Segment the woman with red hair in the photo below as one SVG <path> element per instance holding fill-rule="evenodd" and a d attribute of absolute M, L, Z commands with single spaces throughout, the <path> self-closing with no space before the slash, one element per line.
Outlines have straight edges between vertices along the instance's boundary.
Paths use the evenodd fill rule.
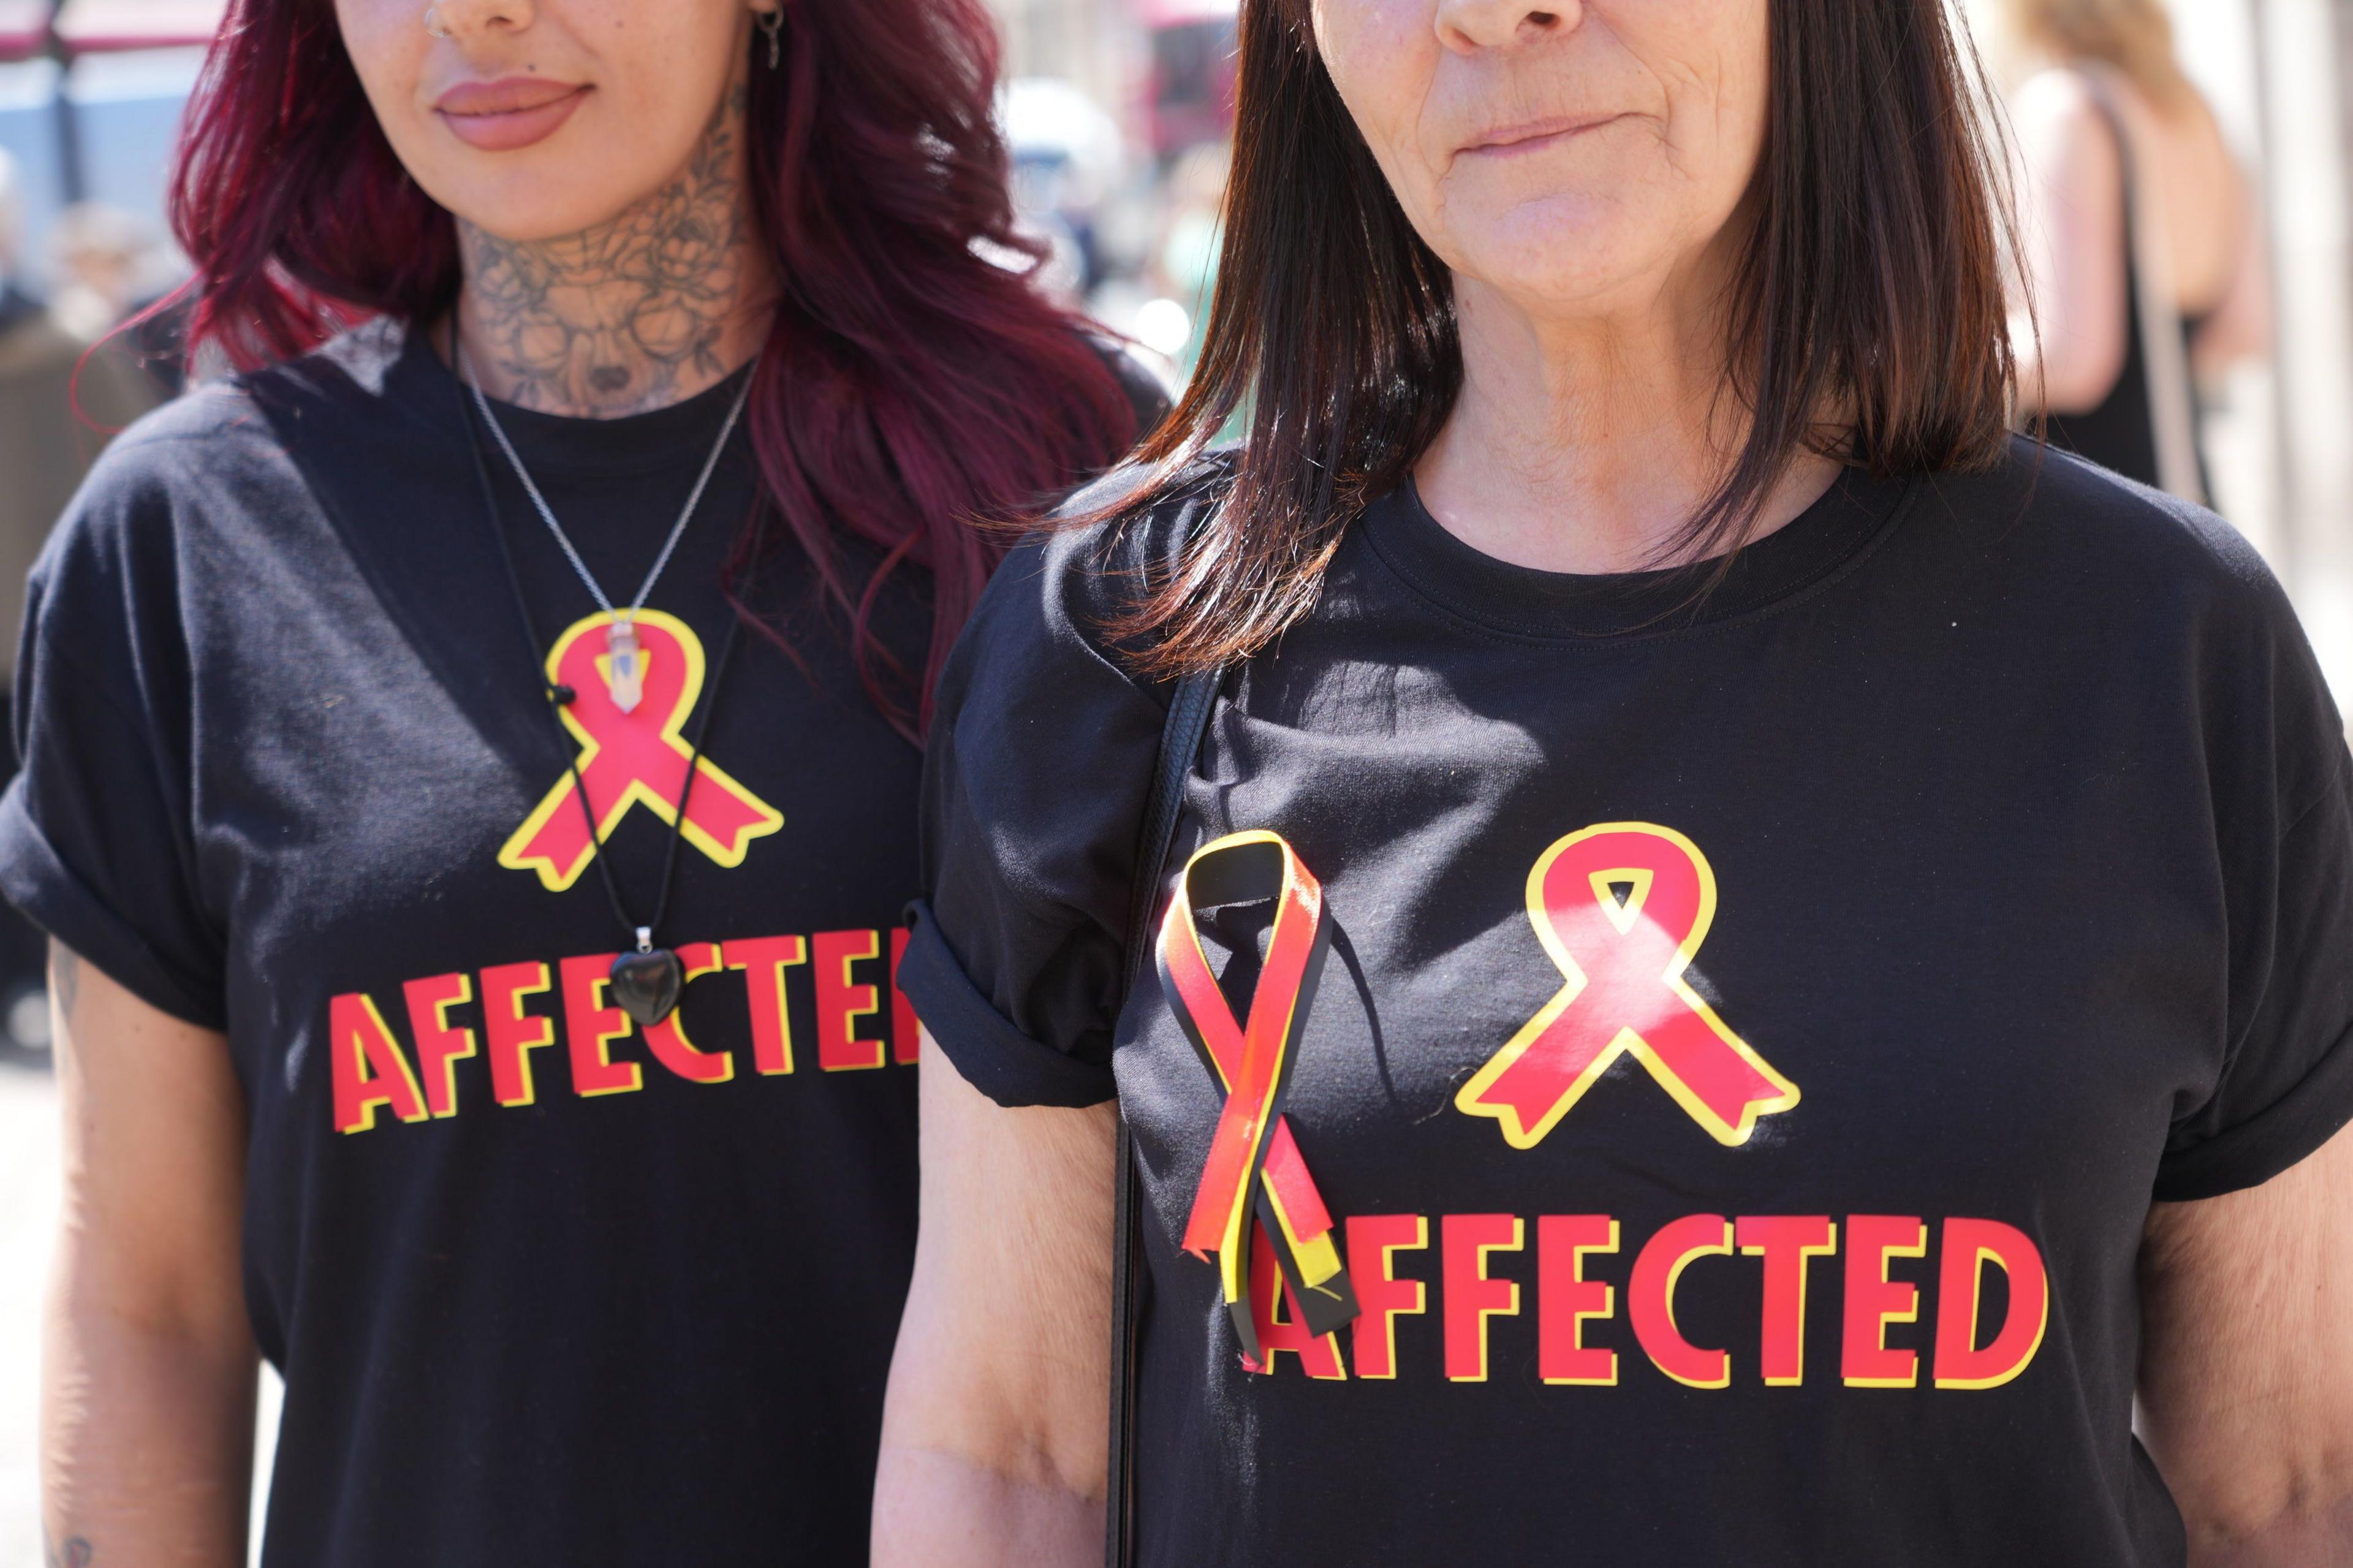
<path fill-rule="evenodd" d="M 242 1563 L 258 1352 L 286 1376 L 264 1560 L 280 1565 L 863 1563 L 882 1386 L 915 1234 L 915 1020 L 896 988 L 898 910 L 919 885 L 913 826 L 929 679 L 994 560 L 982 520 L 1016 516 L 1120 456 L 1154 395 L 989 255 L 1017 248 L 990 108 L 994 45 L 977 0 L 236 0 L 192 110 L 174 216 L 200 276 L 192 334 L 239 366 L 119 440 L 34 574 L 16 736 L 26 769 L 0 808 L 0 887 L 49 931 L 68 1135 L 65 1213 L 47 1337 L 44 1416 L 52 1562 Z"/>

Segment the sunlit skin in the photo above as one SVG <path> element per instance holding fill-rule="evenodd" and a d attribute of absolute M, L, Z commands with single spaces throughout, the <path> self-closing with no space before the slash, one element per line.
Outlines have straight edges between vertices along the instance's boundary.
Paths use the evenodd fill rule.
<path fill-rule="evenodd" d="M 1768 95 L 1766 0 L 1630 0 L 1564 5 L 1547 13 L 1487 0 L 1316 0 L 1312 12 L 1320 56 L 1410 221 L 1453 271 L 1465 307 L 1492 293 L 1528 314 L 1560 320 L 1634 315 L 1718 285 L 1741 237 L 1732 223 L 1763 146 Z"/>
<path fill-rule="evenodd" d="M 401 163 L 433 199 L 462 220 L 511 241 L 549 240 L 607 223 L 671 182 L 683 167 L 748 58 L 752 14 L 744 0 L 441 0 L 433 9 L 448 38 L 427 32 L 421 0 L 335 0 L 340 28 L 372 106 Z M 578 90 L 578 106 L 554 132 L 533 145 L 502 151 L 471 145 L 442 105 L 451 92 L 501 81 Z"/>
<path fill-rule="evenodd" d="M 1467 368 L 1464 394 L 1452 420 L 1417 471 L 1424 500 L 1443 525 L 1475 547 L 1514 563 L 1558 571 L 1607 572 L 1656 564 L 1717 481 L 1745 431 L 1745 412 L 1724 394 L 1724 289 L 1748 233 L 1741 213 L 1764 142 L 1769 94 L 1767 0 L 1568 0 L 1546 11 L 1500 0 L 1313 0 L 1314 32 L 1324 65 L 1411 223 L 1453 272 Z M 1767 531 L 1788 521 L 1826 489 L 1835 468 L 1810 455 L 1799 459 L 1758 521 Z M 1577 527 L 1563 528 L 1564 496 L 1576 497 Z"/>
<path fill-rule="evenodd" d="M 775 11 L 777 0 L 439 0 L 429 32 L 418 0 L 336 0 L 338 22 L 365 91 L 395 153 L 425 192 L 458 217 L 468 285 L 459 314 L 470 365 L 494 395 L 553 412 L 596 417 L 637 413 L 693 395 L 751 358 L 765 336 L 775 280 L 750 222 L 744 112 L 756 16 Z"/>

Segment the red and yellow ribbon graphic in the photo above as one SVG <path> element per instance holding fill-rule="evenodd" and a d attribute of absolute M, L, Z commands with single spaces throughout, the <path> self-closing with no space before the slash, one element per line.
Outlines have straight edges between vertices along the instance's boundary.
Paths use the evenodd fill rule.
<path fill-rule="evenodd" d="M 549 682 L 570 688 L 575 698 L 559 710 L 563 723 L 582 746 L 577 763 L 597 826 L 592 837 L 571 771 L 565 770 L 501 849 L 498 862 L 508 868 L 534 870 L 550 891 L 568 889 L 589 866 L 601 842 L 633 805 L 645 805 L 667 823 L 675 822 L 694 751 L 681 731 L 700 696 L 706 673 L 702 643 L 684 622 L 648 609 L 633 616 L 641 651 L 644 695 L 634 711 L 625 712 L 614 702 L 605 677 L 607 630 L 616 616 L 601 613 L 575 623 L 557 641 L 545 662 Z M 698 764 L 681 836 L 720 865 L 733 868 L 744 861 L 751 841 L 781 828 L 783 816 L 705 757 Z"/>
<path fill-rule="evenodd" d="M 1716 905 L 1716 884 L 1706 858 L 1688 837 L 1671 829 L 1638 822 L 1592 826 L 1557 841 L 1539 858 L 1527 881 L 1526 906 L 1538 938 L 1567 981 L 1559 993 L 1461 1089 L 1455 1103 L 1466 1114 L 1496 1118 L 1512 1147 L 1534 1148 L 1620 1055 L 1630 1051 L 1685 1110 L 1721 1143 L 1736 1147 L 1749 1138 L 1757 1117 L 1796 1106 L 1800 1092 L 1723 1021 L 1682 977 L 1710 930 Z"/>
<path fill-rule="evenodd" d="M 1320 886 L 1285 840 L 1271 832 L 1231 835 L 1203 847 L 1189 861 L 1159 931 L 1157 955 L 1163 990 L 1197 1052 L 1227 1094 L 1182 1242 L 1187 1250 L 1218 1260 L 1223 1298 L 1249 1362 L 1261 1361 L 1248 1279 L 1253 1212 L 1263 1227 L 1310 1331 L 1320 1337 L 1351 1321 L 1357 1310 L 1334 1234 L 1335 1224 L 1305 1165 L 1282 1107 L 1331 939 Z M 1199 943 L 1198 910 L 1270 900 L 1276 904 L 1274 922 L 1244 1024 L 1236 1021 Z"/>

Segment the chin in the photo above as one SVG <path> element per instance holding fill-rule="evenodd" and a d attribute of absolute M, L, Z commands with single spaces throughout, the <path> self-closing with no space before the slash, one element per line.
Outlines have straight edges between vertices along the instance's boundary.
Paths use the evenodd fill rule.
<path fill-rule="evenodd" d="M 429 193 L 462 222 L 506 242 L 522 244 L 548 241 L 576 234 L 611 221 L 628 210 L 639 196 L 636 191 L 618 195 L 610 174 L 600 177 L 578 169 L 569 180 L 560 170 L 522 171 L 497 180 L 468 183 L 455 191 Z"/>
<path fill-rule="evenodd" d="M 1601 299 L 1621 291 L 1646 274 L 1652 258 L 1671 251 L 1664 236 L 1649 234 L 1651 226 L 1629 223 L 1626 209 L 1615 201 L 1578 195 L 1524 205 L 1469 235 L 1457 226 L 1458 254 L 1446 258 L 1458 272 L 1515 300 L 1565 304 Z"/>
<path fill-rule="evenodd" d="M 463 223 L 510 243 L 531 243 L 565 237 L 607 223 L 669 182 L 676 168 L 650 156 L 644 142 L 600 135 L 584 113 L 535 145 L 493 152 L 468 144 L 438 124 L 422 125 L 403 159 L 427 195 Z"/>

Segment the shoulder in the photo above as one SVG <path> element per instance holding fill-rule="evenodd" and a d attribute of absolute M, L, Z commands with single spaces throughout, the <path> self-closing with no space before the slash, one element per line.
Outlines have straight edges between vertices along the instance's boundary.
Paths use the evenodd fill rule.
<path fill-rule="evenodd" d="M 231 466 L 287 448 L 290 423 L 331 426 L 338 416 L 364 416 L 365 405 L 386 399 L 392 371 L 403 353 L 403 332 L 397 323 L 379 322 L 354 330 L 300 358 L 192 385 L 186 393 L 140 418 L 111 443 L 92 475 L 100 485 L 165 482 L 192 468 L 200 473 L 207 462 Z"/>
<path fill-rule="evenodd" d="M 2279 585 L 2261 556 L 2241 533 L 2211 510 L 2117 476 L 2069 453 L 2014 436 L 1998 464 L 1986 471 L 1930 476 L 1924 486 L 1927 516 L 1964 546 L 2062 587 L 2096 582 L 2137 600 L 2161 599 L 2183 610 L 2279 601 Z"/>
<path fill-rule="evenodd" d="M 111 576 L 157 569 L 177 552 L 179 534 L 201 518 L 219 513 L 284 465 L 282 449 L 245 387 L 223 381 L 198 387 L 140 418 L 111 441 L 90 469 L 35 568 L 35 585 L 58 586 L 96 573 Z"/>
<path fill-rule="evenodd" d="M 1955 615 L 2000 628 L 2020 647 L 2034 647 L 2046 680 L 2072 669 L 2113 695 L 2127 687 L 2149 695 L 2169 689 L 2183 714 L 2203 714 L 2209 722 L 2307 730 L 2338 752 L 2344 743 L 2327 686 L 2288 595 L 2258 551 L 2225 521 L 2204 509 L 2118 478 L 2072 456 L 2014 438 L 2004 463 L 1986 473 L 1935 476 L 1925 481 L 1908 547 L 1915 589 Z"/>
<path fill-rule="evenodd" d="M 1154 684 L 1132 673 L 1121 624 L 1173 567 L 1207 507 L 1214 505 L 1229 467 L 1222 458 L 1201 459 L 1165 480 L 1134 464 L 1113 472 L 1070 498 L 1057 513 L 1013 549 L 993 576 L 943 671 L 937 696 L 937 719 L 953 731 L 1079 726 L 1112 709 L 1156 714 L 1166 699 Z"/>
<path fill-rule="evenodd" d="M 2105 134 L 2108 112 L 2100 84 L 2083 70 L 2066 67 L 2055 67 L 2040 70 L 2019 84 L 2007 98 L 2007 109 L 2013 129 L 2031 144 L 2045 141 L 2063 142 L 2094 132 Z"/>
<path fill-rule="evenodd" d="M 2006 103 L 2013 123 L 2022 128 L 2045 124 L 2098 111 L 2093 83 L 2082 71 L 2065 67 L 2047 67 L 2028 76 L 2006 95 Z"/>
<path fill-rule="evenodd" d="M 2115 168 L 2121 156 L 2111 118 L 2113 111 L 2097 83 L 2080 69 L 2055 68 L 2041 71 L 2021 83 L 2007 100 L 2010 122 L 2028 163 L 2049 177 L 2054 170 Z"/>
<path fill-rule="evenodd" d="M 387 374 L 399 353 L 397 328 L 371 326 L 345 335 L 300 359 L 193 385 L 185 394 L 142 416 L 113 439 L 93 467 L 64 526 L 67 532 L 103 531 L 162 507 L 182 512 L 207 510 L 223 501 L 251 499 L 250 486 L 299 483 L 290 455 L 294 443 L 308 438 L 333 440 L 337 423 L 362 415 L 361 404 L 384 398 Z"/>
<path fill-rule="evenodd" d="M 1103 335 L 1090 333 L 1089 344 L 1109 371 L 1134 414 L 1136 432 L 1139 439 L 1154 431 L 1167 416 L 1173 405 L 1172 390 L 1166 381 L 1124 342 Z"/>
<path fill-rule="evenodd" d="M 1025 635 L 1086 645 L 1106 657 L 1113 657 L 1116 626 L 1177 566 L 1184 546 L 1223 495 L 1233 467 L 1230 455 L 1213 452 L 1168 475 L 1133 462 L 1116 468 L 1072 495 L 1008 554 L 984 595 L 975 624 L 995 623 L 999 636 L 1018 626 Z"/>
<path fill-rule="evenodd" d="M 269 550 L 317 511 L 295 450 L 306 443 L 332 448 L 348 442 L 351 421 L 365 417 L 368 404 L 383 400 L 385 375 L 399 352 L 397 328 L 370 327 L 346 335 L 299 360 L 200 384 L 135 421 L 107 445 L 54 531 L 32 574 L 36 599 L 70 607 L 76 616 L 102 615 L 107 603 L 168 597 L 188 560 L 233 560 L 243 549 Z"/>

